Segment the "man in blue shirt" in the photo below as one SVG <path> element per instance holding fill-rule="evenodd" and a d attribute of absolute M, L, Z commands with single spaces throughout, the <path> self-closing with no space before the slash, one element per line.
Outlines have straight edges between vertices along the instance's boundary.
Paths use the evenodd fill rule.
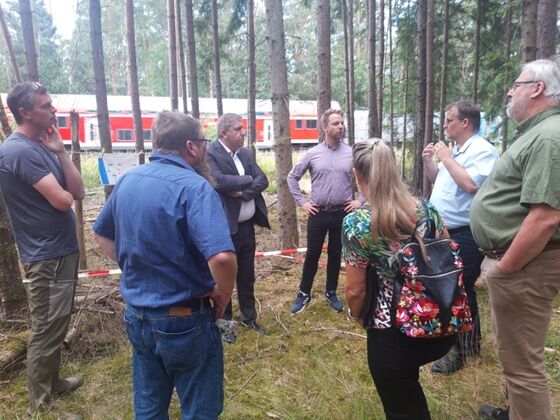
<path fill-rule="evenodd" d="M 480 126 L 480 109 L 471 101 L 460 101 L 447 106 L 444 126 L 448 139 L 456 143 L 452 149 L 442 142 L 427 145 L 423 152 L 424 170 L 425 175 L 434 186 L 430 200 L 437 209 L 445 222 L 451 237 L 459 243 L 463 262 L 463 278 L 475 326 L 472 332 L 460 334 L 458 344 L 445 356 L 433 364 L 432 369 L 433 373 L 450 374 L 462 368 L 466 356 L 479 356 L 481 335 L 476 292 L 474 285 L 480 273 L 480 267 L 483 257 L 474 241 L 469 224 L 470 207 L 474 196 L 492 170 L 499 157 L 494 147 L 478 134 Z M 433 160 L 434 155 L 441 162 L 436 166 Z"/>
<path fill-rule="evenodd" d="M 117 262 L 122 270 L 121 293 L 126 302 L 125 321 L 128 336 L 133 348 L 133 387 L 135 415 L 139 418 L 167 418 L 172 391 L 176 388 L 184 418 L 217 418 L 223 408 L 223 350 L 219 332 L 213 320 L 222 316 L 231 296 L 237 269 L 235 253 L 219 196 L 207 180 L 209 170 L 206 160 L 206 143 L 198 121 L 182 113 L 165 111 L 159 114 L 152 127 L 154 150 L 149 163 L 131 170 L 120 179 L 100 215 L 93 229 L 104 253 Z"/>

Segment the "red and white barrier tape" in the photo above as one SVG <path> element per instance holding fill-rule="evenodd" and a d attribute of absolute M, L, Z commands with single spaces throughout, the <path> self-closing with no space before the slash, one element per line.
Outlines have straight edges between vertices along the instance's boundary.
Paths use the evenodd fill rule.
<path fill-rule="evenodd" d="M 303 253 L 307 251 L 307 248 L 303 248 L 285 249 L 284 250 L 261 252 L 255 252 L 255 258 L 258 258 L 272 256 L 281 256 L 294 254 L 299 253 Z M 78 274 L 78 278 L 87 278 L 113 275 L 122 274 L 122 271 L 119 269 L 113 269 L 109 270 L 100 270 L 84 272 Z M 323 250 L 327 250 L 327 246 L 323 246 Z"/>

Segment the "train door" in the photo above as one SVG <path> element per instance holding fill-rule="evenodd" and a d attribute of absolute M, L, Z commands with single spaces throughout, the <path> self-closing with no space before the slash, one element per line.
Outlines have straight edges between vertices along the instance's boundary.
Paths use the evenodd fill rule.
<path fill-rule="evenodd" d="M 90 118 L 85 118 L 84 124 L 85 128 L 85 141 L 84 148 L 100 148 L 99 131 L 99 127 L 98 120 L 95 116 Z"/>
<path fill-rule="evenodd" d="M 263 143 L 266 144 L 272 144 L 274 141 L 273 125 L 273 121 L 271 120 L 264 120 L 263 123 Z"/>

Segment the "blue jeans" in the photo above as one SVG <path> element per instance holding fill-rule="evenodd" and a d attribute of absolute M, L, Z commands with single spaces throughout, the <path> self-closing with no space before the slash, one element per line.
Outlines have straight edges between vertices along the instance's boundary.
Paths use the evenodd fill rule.
<path fill-rule="evenodd" d="M 132 365 L 134 408 L 136 419 L 168 419 L 168 410 L 174 387 L 177 391 L 182 411 L 182 419 L 217 419 L 223 408 L 223 349 L 219 331 L 213 321 L 210 309 L 202 309 L 187 316 L 170 316 L 167 308 L 150 309 L 127 305 L 124 316 L 127 333 L 133 349 Z"/>

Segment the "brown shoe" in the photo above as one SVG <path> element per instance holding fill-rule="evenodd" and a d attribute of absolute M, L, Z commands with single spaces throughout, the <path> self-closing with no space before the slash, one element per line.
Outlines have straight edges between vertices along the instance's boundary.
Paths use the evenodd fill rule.
<path fill-rule="evenodd" d="M 53 387 L 52 393 L 56 395 L 59 395 L 73 391 L 80 387 L 83 383 L 83 376 L 79 375 L 78 376 L 74 376 L 61 379 L 58 380 Z"/>

